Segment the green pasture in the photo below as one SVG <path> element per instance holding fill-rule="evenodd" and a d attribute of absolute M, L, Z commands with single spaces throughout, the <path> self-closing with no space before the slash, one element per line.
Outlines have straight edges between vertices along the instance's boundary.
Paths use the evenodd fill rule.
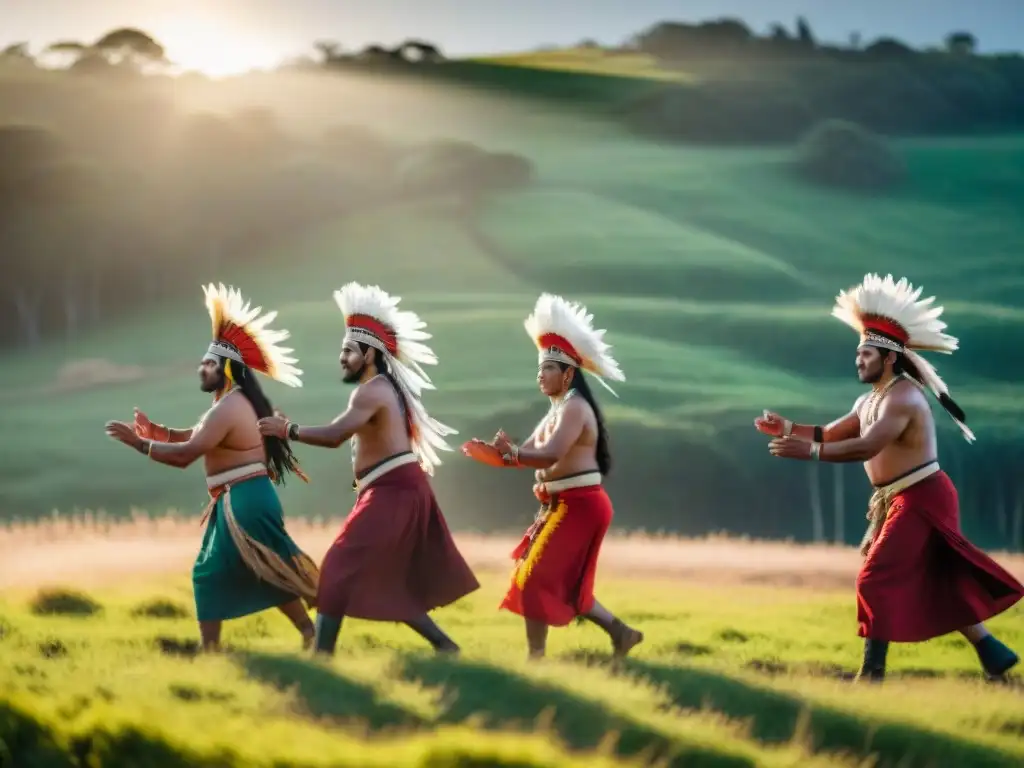
<path fill-rule="evenodd" d="M 623 667 L 609 666 L 607 639 L 591 625 L 553 630 L 548 660 L 528 665 L 520 619 L 496 610 L 505 577 L 487 574 L 478 593 L 437 613 L 438 620 L 464 648 L 459 660 L 433 657 L 414 634 L 399 625 L 347 621 L 338 656 L 330 661 L 312 660 L 297 649 L 297 636 L 281 615 L 270 612 L 227 624 L 224 656 L 197 656 L 188 581 L 126 585 L 77 598 L 42 599 L 37 593 L 8 593 L 0 604 L 0 736 L 12 765 L 55 766 L 118 764 L 161 766 L 523 766 L 628 765 L 731 766 L 1013 766 L 1024 760 L 1024 708 L 1018 689 L 983 683 L 970 645 L 954 635 L 919 645 L 893 647 L 890 680 L 881 688 L 851 684 L 860 653 L 851 594 L 755 587 L 719 589 L 671 582 L 601 579 L 597 593 L 606 605 L 646 632 L 646 640 Z M 991 622 L 991 628 L 1017 649 L 1024 643 L 1024 614 L 1017 608 Z"/>
<path fill-rule="evenodd" d="M 289 328 L 305 377 L 301 391 L 267 385 L 274 402 L 300 423 L 324 423 L 344 409 L 349 390 L 339 382 L 337 357 L 343 322 L 330 293 L 349 279 L 381 284 L 427 321 L 441 364 L 431 371 L 438 390 L 425 395 L 430 412 L 460 431 L 453 443 L 503 427 L 525 432 L 545 410 L 534 384 L 535 352 L 521 325 L 540 291 L 551 290 L 585 302 L 605 329 L 627 376 L 616 398 L 598 388 L 624 468 L 609 482 L 635 489 L 629 473 L 645 478 L 642 496 L 617 494 L 618 524 L 703 534 L 709 523 L 758 535 L 789 535 L 806 524 L 802 505 L 759 514 L 750 527 L 749 500 L 726 497 L 753 482 L 805 483 L 801 469 L 773 463 L 749 423 L 765 407 L 799 419 L 824 422 L 844 413 L 860 391 L 853 372 L 854 334 L 829 316 L 834 295 L 870 270 L 906 275 L 946 305 L 950 331 L 961 339 L 962 352 L 936 361 L 982 440 L 974 449 L 949 436 L 946 464 L 973 461 L 990 441 L 1020 434 L 1022 363 L 1010 352 L 1024 344 L 1019 248 L 1024 228 L 1013 199 L 1024 187 L 1024 139 L 904 142 L 911 183 L 891 196 L 871 197 L 820 190 L 793 178 L 789 150 L 673 148 L 637 139 L 607 124 L 520 112 L 520 123 L 468 122 L 460 138 L 528 156 L 537 165 L 537 183 L 524 191 L 499 195 L 470 217 L 443 199 L 355 214 L 254 252 L 247 265 L 204 277 L 236 285 L 257 303 L 280 311 L 277 325 Z M 188 427 L 209 404 L 197 385 L 194 368 L 210 337 L 199 283 L 194 293 L 68 343 L 54 342 L 33 353 L 7 354 L 0 369 L 0 430 L 17 441 L 0 468 L 0 513 L 8 517 L 87 508 L 122 514 L 130 508 L 198 510 L 206 501 L 198 464 L 183 473 L 152 464 L 103 436 L 105 420 L 129 417 L 135 404 L 159 422 Z M 518 528 L 529 519 L 528 479 L 482 470 L 454 452 L 440 469 L 435 482 L 453 524 L 459 527 Z M 349 508 L 349 452 L 298 448 L 313 484 L 291 483 L 284 492 L 290 515 L 340 515 Z M 850 467 L 851 503 L 862 504 L 857 467 Z M 67 364 L 85 360 L 98 379 L 68 372 Z M 859 538 L 861 526 L 853 519 L 847 538 Z M 937 415 L 946 436 L 949 420 Z"/>

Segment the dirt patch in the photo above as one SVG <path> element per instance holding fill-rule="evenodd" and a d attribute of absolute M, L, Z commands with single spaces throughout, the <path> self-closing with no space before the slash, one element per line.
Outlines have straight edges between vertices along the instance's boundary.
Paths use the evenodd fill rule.
<path fill-rule="evenodd" d="M 79 589 L 151 581 L 189 573 L 203 531 L 197 518 L 139 519 L 100 525 L 71 519 L 0 527 L 0 591 L 30 591 L 46 586 L 76 585 Z M 820 591 L 852 589 L 862 560 L 854 547 L 812 546 L 725 539 L 692 540 L 632 535 L 609 535 L 602 547 L 600 573 L 616 576 L 720 586 L 784 587 Z M 455 534 L 456 541 L 471 566 L 480 573 L 508 574 L 510 553 L 519 538 Z M 296 542 L 319 563 L 336 535 L 342 520 L 307 521 L 290 519 L 288 527 Z M 995 559 L 1017 577 L 1024 580 L 1024 556 L 994 553 Z"/>
<path fill-rule="evenodd" d="M 139 381 L 145 377 L 146 371 L 141 366 L 120 364 L 101 358 L 92 358 L 69 361 L 59 368 L 53 383 L 53 391 L 58 392 L 68 392 L 115 384 L 120 384 Z"/>

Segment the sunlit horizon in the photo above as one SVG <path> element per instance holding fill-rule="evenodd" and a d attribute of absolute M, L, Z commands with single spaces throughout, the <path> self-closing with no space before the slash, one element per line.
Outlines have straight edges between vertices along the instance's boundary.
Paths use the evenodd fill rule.
<path fill-rule="evenodd" d="M 250 35 L 240 34 L 228 24 L 208 18 L 202 19 L 188 17 L 163 20 L 153 25 L 150 32 L 164 47 L 166 56 L 175 72 L 197 72 L 211 78 L 221 78 L 241 75 L 250 71 L 271 69 L 281 64 L 285 57 L 279 47 L 266 40 L 261 40 Z"/>

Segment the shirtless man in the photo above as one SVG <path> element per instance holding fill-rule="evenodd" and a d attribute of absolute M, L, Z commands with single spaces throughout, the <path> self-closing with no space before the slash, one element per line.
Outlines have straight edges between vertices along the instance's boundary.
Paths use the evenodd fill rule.
<path fill-rule="evenodd" d="M 600 410 L 583 374 L 585 368 L 603 383 L 606 376 L 622 382 L 625 378 L 602 339 L 604 331 L 594 331 L 587 310 L 558 296 L 542 294 L 524 325 L 539 350 L 538 385 L 551 404 L 550 411 L 524 443 L 516 446 L 502 430 L 490 444 L 474 439 L 462 446 L 465 454 L 492 464 L 536 469 L 534 492 L 542 506 L 539 516 L 512 554 L 516 566 L 509 589 L 500 607 L 524 617 L 530 658 L 544 657 L 549 626 L 565 626 L 573 619 L 584 618 L 600 626 L 611 638 L 615 656 L 624 656 L 644 638 L 642 633 L 624 624 L 594 599 L 594 582 L 600 548 L 613 516 L 612 504 L 601 483 L 611 466 L 607 432 Z"/>
<path fill-rule="evenodd" d="M 930 389 L 969 441 L 975 440 L 961 408 L 952 400 L 934 368 L 917 353 L 917 349 L 951 353 L 959 346 L 956 339 L 942 332 L 946 325 L 937 318 L 943 309 L 930 306 L 933 299 L 917 301 L 919 293 L 906 281 L 868 274 L 861 285 L 839 294 L 833 314 L 861 334 L 855 362 L 859 379 L 873 388 L 858 399 L 850 413 L 825 427 L 800 425 L 769 412 L 754 421 L 757 429 L 772 438 L 769 451 L 777 457 L 834 462 L 863 462 L 867 476 L 875 489 L 869 505 L 869 527 L 860 548 L 865 560 L 857 580 L 859 635 L 865 638 L 864 658 L 859 677 L 880 682 L 884 677 L 889 642 L 920 642 L 957 630 L 972 643 L 987 675 L 1000 678 L 1020 660 L 1014 652 L 990 634 L 982 622 L 1007 610 L 1024 596 L 1024 587 L 1010 574 L 961 536 L 957 491 L 938 463 L 935 423 L 924 389 Z"/>
<path fill-rule="evenodd" d="M 302 385 L 290 349 L 277 346 L 288 337 L 287 331 L 271 331 L 236 290 L 210 285 L 204 289 L 215 336 L 199 367 L 200 389 L 215 396 L 213 405 L 194 428 L 180 430 L 153 423 L 136 408 L 133 426 L 115 420 L 106 424 L 106 434 L 156 461 L 179 469 L 203 458 L 210 500 L 204 517 L 209 519 L 193 570 L 194 595 L 203 646 L 207 650 L 219 649 L 222 622 L 277 606 L 302 634 L 307 647 L 313 640 L 313 627 L 302 601 L 312 602 L 317 594 L 317 566 L 294 542 L 285 529 L 282 509 L 273 484 L 280 484 L 288 471 L 303 476 L 287 442 L 274 438 L 262 438 L 256 420 L 274 412 L 253 371 L 260 372 L 294 387 Z"/>
<path fill-rule="evenodd" d="M 306 427 L 277 416 L 260 419 L 261 434 L 333 449 L 352 440 L 355 504 L 322 563 L 316 629 L 316 651 L 333 654 L 344 617 L 406 623 L 440 652 L 458 652 L 458 647 L 427 614 L 476 590 L 480 585 L 454 543 L 428 480 L 439 460 L 435 449 L 450 450 L 443 437 L 455 431 L 429 417 L 418 398 L 422 390 L 433 387 L 420 365 L 437 363 L 435 355 L 420 341 L 429 338 L 416 314 L 396 308 L 398 301 L 377 287 L 348 283 L 334 297 L 345 317 L 346 329 L 340 359 L 344 382 L 357 384 L 345 412 L 325 426 Z"/>

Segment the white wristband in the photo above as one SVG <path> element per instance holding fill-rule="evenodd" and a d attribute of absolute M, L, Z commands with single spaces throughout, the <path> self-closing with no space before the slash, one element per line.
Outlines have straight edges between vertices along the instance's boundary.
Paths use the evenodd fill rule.
<path fill-rule="evenodd" d="M 783 425 L 783 436 L 790 436 L 793 430 L 794 424 L 791 420 L 785 419 Z"/>

